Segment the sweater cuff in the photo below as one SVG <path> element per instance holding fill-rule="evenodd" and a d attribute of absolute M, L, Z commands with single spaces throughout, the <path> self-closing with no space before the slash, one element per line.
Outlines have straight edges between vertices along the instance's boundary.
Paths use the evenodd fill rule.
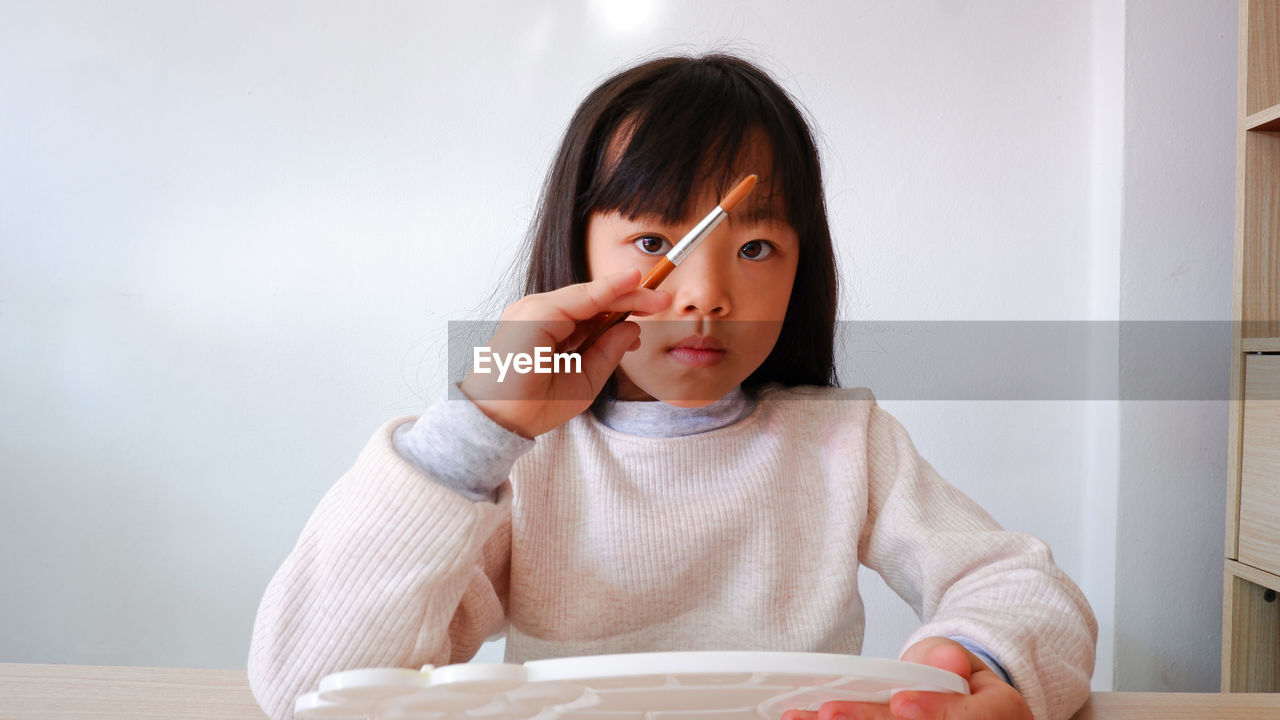
<path fill-rule="evenodd" d="M 1008 684 L 1013 685 L 1009 675 L 1002 664 L 981 645 L 973 640 L 963 636 L 949 636 L 950 639 L 956 642 L 975 655 Z"/>
<path fill-rule="evenodd" d="M 434 481 L 473 501 L 494 500 L 498 488 L 505 482 L 516 460 L 533 447 L 535 441 L 503 428 L 486 415 L 466 396 L 461 399 L 445 399 L 430 407 L 412 424 L 406 423 L 396 428 L 392 438 L 394 448 L 401 457 Z"/>

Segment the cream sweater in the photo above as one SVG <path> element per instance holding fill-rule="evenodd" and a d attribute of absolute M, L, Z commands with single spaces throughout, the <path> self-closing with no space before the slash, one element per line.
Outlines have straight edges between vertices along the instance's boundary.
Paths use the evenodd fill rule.
<path fill-rule="evenodd" d="M 614 652 L 731 649 L 859 653 L 865 619 L 856 581 L 859 563 L 874 569 L 924 621 L 903 647 L 929 636 L 968 637 L 998 657 L 1038 719 L 1067 718 L 1088 697 L 1097 627 L 1083 594 L 1056 566 L 1042 541 L 1001 529 L 981 508 L 944 481 L 916 451 L 905 431 L 864 389 L 767 388 L 749 417 L 726 427 L 686 437 L 650 438 L 616 432 L 587 412 L 536 440 L 491 501 L 473 501 L 429 479 L 394 451 L 391 437 L 404 418 L 381 427 L 346 475 L 326 494 L 261 600 L 250 653 L 249 678 L 255 697 L 272 718 L 291 718 L 293 699 L 328 673 L 359 667 L 440 665 L 468 660 L 485 639 L 506 631 L 508 661 Z"/>

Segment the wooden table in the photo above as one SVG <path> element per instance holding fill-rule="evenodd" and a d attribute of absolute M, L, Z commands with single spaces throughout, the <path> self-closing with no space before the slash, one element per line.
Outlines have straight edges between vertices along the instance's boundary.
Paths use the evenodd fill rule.
<path fill-rule="evenodd" d="M 0 664 L 0 720 L 178 720 L 264 720 L 265 716 L 252 699 L 243 670 L 210 670 L 20 664 Z M 1103 693 L 1095 693 L 1074 720 L 1280 720 L 1280 694 Z"/>

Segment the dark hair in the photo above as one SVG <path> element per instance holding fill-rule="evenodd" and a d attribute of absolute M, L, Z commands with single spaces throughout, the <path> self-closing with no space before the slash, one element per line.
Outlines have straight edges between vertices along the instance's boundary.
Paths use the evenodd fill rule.
<path fill-rule="evenodd" d="M 735 166 L 755 133 L 761 133 L 771 146 L 773 169 L 768 193 L 781 192 L 787 220 L 799 236 L 800 246 L 796 276 L 780 335 L 770 355 L 742 384 L 750 392 L 771 381 L 785 385 L 837 385 L 833 353 L 837 292 L 836 270 L 816 146 L 808 123 L 791 97 L 761 69 L 742 59 L 721 53 L 695 57 L 670 57 L 651 60 L 610 77 L 587 96 L 575 112 L 550 169 L 531 234 L 524 294 L 545 292 L 589 280 L 585 244 L 587 222 L 593 212 L 617 211 L 629 217 L 653 213 L 672 223 L 689 216 L 692 191 L 713 180 L 721 196 L 740 173 Z M 626 144 L 620 155 L 609 145 L 621 128 Z"/>

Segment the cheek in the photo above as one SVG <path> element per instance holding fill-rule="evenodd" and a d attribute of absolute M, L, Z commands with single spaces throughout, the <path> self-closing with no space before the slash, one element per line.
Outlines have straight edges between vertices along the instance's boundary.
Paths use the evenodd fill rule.
<path fill-rule="evenodd" d="M 787 308 L 789 303 L 794 284 L 794 273 L 791 278 L 778 284 L 774 290 L 775 293 L 774 298 L 778 311 L 776 317 L 780 319 L 785 317 Z"/>
<path fill-rule="evenodd" d="M 612 244 L 600 243 L 594 247 L 588 242 L 586 257 L 589 279 L 594 279 L 625 271 L 639 266 L 629 255 L 626 251 L 626 247 L 617 243 Z"/>
<path fill-rule="evenodd" d="M 781 320 L 785 317 L 795 280 L 796 267 L 794 262 L 783 268 L 771 268 L 754 278 L 747 278 L 747 285 L 751 290 L 744 296 L 750 299 L 755 308 L 752 315 L 760 319 Z"/>
<path fill-rule="evenodd" d="M 785 308 L 783 313 L 771 318 L 766 322 L 754 323 L 751 341 L 751 361 L 757 367 L 774 350 L 785 319 Z"/>
<path fill-rule="evenodd" d="M 780 284 L 779 291 L 782 297 L 783 308 L 785 316 L 786 303 L 788 303 L 796 280 L 798 263 L 797 259 L 793 255 L 787 272 L 785 275 L 785 281 Z"/>

